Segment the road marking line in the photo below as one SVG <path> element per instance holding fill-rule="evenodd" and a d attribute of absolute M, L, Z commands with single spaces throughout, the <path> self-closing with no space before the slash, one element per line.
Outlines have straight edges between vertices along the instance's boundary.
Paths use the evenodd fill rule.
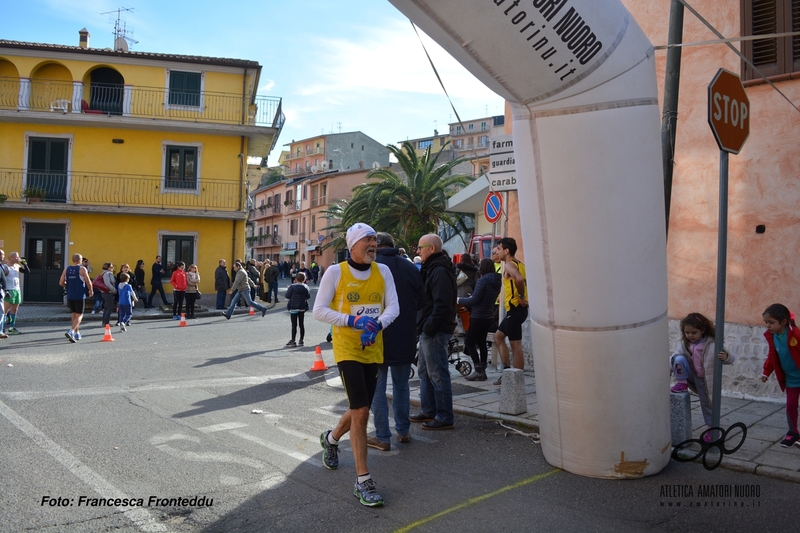
<path fill-rule="evenodd" d="M 265 465 L 260 461 L 245 457 L 239 457 L 233 454 L 217 452 L 211 452 L 201 453 L 177 449 L 167 444 L 162 444 L 154 446 L 168 455 L 184 460 L 205 463 L 217 462 L 220 463 L 239 464 L 251 467 L 257 470 L 265 470 Z"/>
<path fill-rule="evenodd" d="M 298 374 L 288 374 L 272 376 L 257 376 L 230 378 L 221 378 L 145 385 L 125 387 L 109 387 L 81 388 L 69 390 L 13 392 L 2 392 L 1 394 L 13 400 L 32 400 L 50 398 L 106 395 L 135 393 L 152 391 L 173 390 L 213 387 L 220 387 L 244 385 L 259 385 L 270 382 L 306 382 L 311 379 L 304 373 Z"/>
<path fill-rule="evenodd" d="M 326 407 L 327 408 L 313 408 L 309 409 L 309 411 L 320 414 L 337 419 L 338 421 L 341 417 L 344 412 L 335 412 Z"/>
<path fill-rule="evenodd" d="M 10 422 L 76 477 L 90 487 L 100 496 L 108 499 L 131 498 L 124 493 L 49 438 L 41 431 L 19 415 L 0 400 L 0 413 Z M 168 532 L 169 530 L 162 524 L 147 510 L 139 507 L 115 507 L 121 512 L 142 531 L 149 532 Z"/>
<path fill-rule="evenodd" d="M 275 428 L 282 432 L 287 434 L 302 439 L 300 440 L 315 442 L 319 437 L 303 433 L 292 429 L 279 426 L 275 426 Z"/>
<path fill-rule="evenodd" d="M 396 530 L 395 533 L 406 533 L 416 528 L 453 512 L 494 497 L 508 491 L 513 490 L 544 479 L 551 475 L 561 471 L 560 469 L 555 469 L 545 473 L 536 475 L 532 477 L 499 489 L 491 493 L 473 498 L 435 514 L 412 523 L 402 528 Z"/>
<path fill-rule="evenodd" d="M 230 422 L 228 423 L 224 423 L 197 428 L 200 432 L 210 433 L 235 429 L 248 426 L 248 424 L 237 422 Z"/>
<path fill-rule="evenodd" d="M 321 460 L 302 453 L 287 449 L 259 438 L 237 430 L 233 430 L 229 433 L 244 439 L 292 458 L 302 462 L 310 464 L 314 466 L 322 467 Z"/>

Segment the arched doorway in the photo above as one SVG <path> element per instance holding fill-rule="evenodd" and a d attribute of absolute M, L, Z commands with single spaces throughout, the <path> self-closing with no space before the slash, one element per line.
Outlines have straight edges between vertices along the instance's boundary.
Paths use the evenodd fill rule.
<path fill-rule="evenodd" d="M 90 93 L 90 100 L 89 105 L 91 110 L 100 110 L 107 114 L 122 115 L 124 79 L 121 74 L 115 70 L 105 67 L 101 67 L 91 72 Z"/>

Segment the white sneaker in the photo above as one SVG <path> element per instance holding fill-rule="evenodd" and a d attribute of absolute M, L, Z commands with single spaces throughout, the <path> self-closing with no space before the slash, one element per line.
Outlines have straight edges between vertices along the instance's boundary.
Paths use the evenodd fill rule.
<path fill-rule="evenodd" d="M 125 332 L 126 331 L 126 327 L 124 323 L 122 323 L 121 325 L 120 323 L 120 328 L 122 332 Z"/>

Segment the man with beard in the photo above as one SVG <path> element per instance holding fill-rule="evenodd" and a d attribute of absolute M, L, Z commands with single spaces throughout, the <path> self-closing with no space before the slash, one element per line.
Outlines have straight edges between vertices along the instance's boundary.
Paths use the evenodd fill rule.
<path fill-rule="evenodd" d="M 346 241 L 351 256 L 347 261 L 329 267 L 321 280 L 313 311 L 315 319 L 332 325 L 334 355 L 350 406 L 333 430 L 324 431 L 319 438 L 324 451 L 322 460 L 325 467 L 332 470 L 338 468 L 338 442 L 349 430 L 357 477 L 353 493 L 364 506 L 380 506 L 384 503 L 368 470 L 366 427 L 378 377 L 378 367 L 383 361 L 383 338 L 381 330 L 389 326 L 399 314 L 399 304 L 393 277 L 389 267 L 375 262 L 377 241 L 374 229 L 363 223 L 356 223 L 347 230 Z"/>

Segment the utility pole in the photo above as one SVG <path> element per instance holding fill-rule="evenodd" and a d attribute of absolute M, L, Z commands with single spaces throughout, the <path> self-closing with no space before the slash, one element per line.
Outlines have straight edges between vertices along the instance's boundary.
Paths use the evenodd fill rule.
<path fill-rule="evenodd" d="M 668 233 L 674 163 L 674 154 L 676 131 L 681 59 L 681 47 L 676 45 L 682 44 L 682 37 L 684 6 L 681 0 L 671 0 L 667 55 L 666 64 L 664 102 L 662 117 L 662 153 L 665 205 L 666 227 Z"/>

